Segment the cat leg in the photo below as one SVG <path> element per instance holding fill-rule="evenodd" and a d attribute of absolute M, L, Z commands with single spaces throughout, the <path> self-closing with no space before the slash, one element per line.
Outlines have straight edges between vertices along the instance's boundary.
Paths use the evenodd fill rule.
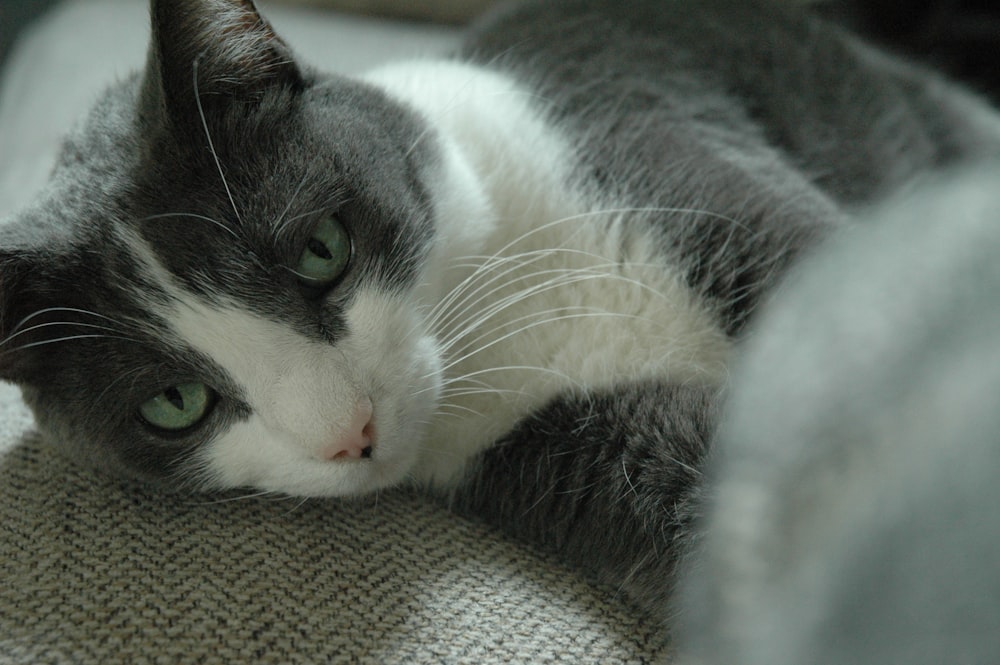
<path fill-rule="evenodd" d="M 452 496 L 456 511 L 482 518 L 514 536 L 560 553 L 565 559 L 628 596 L 665 625 L 676 565 L 692 535 L 703 465 L 716 419 L 719 390 L 713 387 L 649 382 L 628 384 L 601 391 L 561 396 L 522 421 L 514 430 L 475 460 L 472 470 Z"/>

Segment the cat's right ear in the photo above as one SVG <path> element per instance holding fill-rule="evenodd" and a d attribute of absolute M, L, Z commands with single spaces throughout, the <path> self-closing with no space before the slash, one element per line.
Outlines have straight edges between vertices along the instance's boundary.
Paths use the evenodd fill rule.
<path fill-rule="evenodd" d="M 259 13 L 251 0 L 151 0 L 151 40 L 143 90 L 145 106 L 163 114 L 175 125 L 198 126 L 236 104 L 255 104 L 268 89 L 280 88 L 298 91 L 304 87 L 302 75 L 289 49 Z"/>

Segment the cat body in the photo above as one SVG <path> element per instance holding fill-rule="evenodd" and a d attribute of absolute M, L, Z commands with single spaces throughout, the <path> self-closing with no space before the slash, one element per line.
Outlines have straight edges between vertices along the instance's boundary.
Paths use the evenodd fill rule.
<path fill-rule="evenodd" d="M 355 80 L 326 76 L 299 64 L 249 1 L 156 0 L 148 68 L 109 90 L 66 144 L 48 189 L 2 231 L 3 378 L 20 384 L 42 432 L 76 459 L 144 481 L 205 490 L 244 488 L 301 496 L 354 496 L 409 482 L 439 492 L 456 507 L 562 553 L 662 614 L 677 556 L 689 533 L 729 360 L 755 311 L 796 259 L 859 209 L 941 167 L 998 153 L 1000 122 L 980 101 L 936 77 L 871 49 L 794 7 L 758 2 L 535 2 L 504 9 L 478 25 L 454 59 L 392 65 Z"/>

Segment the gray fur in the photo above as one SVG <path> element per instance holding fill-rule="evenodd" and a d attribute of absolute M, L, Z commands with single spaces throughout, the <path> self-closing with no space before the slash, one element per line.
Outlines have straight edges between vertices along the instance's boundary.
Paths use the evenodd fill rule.
<path fill-rule="evenodd" d="M 995 256 L 1000 243 L 1000 199 L 995 188 L 1000 172 L 993 166 L 939 183 L 872 216 L 869 228 L 854 229 L 797 272 L 795 282 L 762 319 L 733 385 L 730 408 L 717 445 L 704 544 L 690 557 L 680 606 L 684 615 L 683 662 L 731 665 L 813 663 L 906 663 L 911 665 L 993 663 L 1000 657 L 1000 513 L 1000 345 L 1000 267 Z"/>
<path fill-rule="evenodd" d="M 41 430 L 76 459 L 149 482 L 184 483 L 175 471 L 215 433 L 250 416 L 246 397 L 216 362 L 173 339 L 151 305 L 171 298 L 132 256 L 123 238 L 136 233 L 184 287 L 213 302 L 230 301 L 325 345 L 343 338 L 345 308 L 362 284 L 401 292 L 415 284 L 439 233 L 428 191 L 442 152 L 429 120 L 365 83 L 320 74 L 299 63 L 246 0 L 229 3 L 239 18 L 221 21 L 195 0 L 153 0 L 154 35 L 147 70 L 109 90 L 81 129 L 68 139 L 51 185 L 41 199 L 0 232 L 0 283 L 2 299 L 0 377 L 21 384 Z M 876 51 L 798 8 L 760 1 L 568 1 L 528 3 L 499 11 L 476 26 L 457 57 L 514 77 L 530 90 L 540 113 L 574 147 L 573 184 L 625 209 L 636 209 L 652 228 L 664 270 L 677 270 L 732 341 L 739 343 L 759 308 L 792 264 L 861 209 L 941 168 L 999 152 L 1000 122 L 985 105 L 937 76 Z M 719 386 L 608 377 L 615 389 L 567 392 L 526 418 L 477 459 L 449 498 L 456 510 L 481 516 L 516 535 L 558 550 L 608 584 L 620 587 L 662 622 L 667 620 L 676 562 L 690 541 L 720 400 Z M 336 289 L 320 298 L 301 289 L 286 267 L 307 238 L 300 229 L 323 211 L 335 211 L 353 231 L 355 262 Z M 136 417 L 136 405 L 160 388 L 195 377 L 208 377 L 220 398 L 209 426 L 168 438 L 150 431 Z M 306 219 L 277 234 L 282 220 Z"/>
<path fill-rule="evenodd" d="M 530 80 L 557 123 L 573 127 L 584 175 L 635 205 L 711 211 L 714 215 L 663 214 L 665 244 L 677 252 L 674 258 L 689 269 L 690 280 L 715 302 L 729 332 L 738 332 L 757 303 L 803 247 L 844 221 L 845 213 L 897 189 L 928 170 L 997 152 L 998 121 L 980 101 L 934 74 L 878 52 L 790 3 L 722 0 L 672 3 L 577 0 L 568 2 L 535 2 L 511 7 L 476 32 L 464 52 L 492 67 L 513 68 Z"/>

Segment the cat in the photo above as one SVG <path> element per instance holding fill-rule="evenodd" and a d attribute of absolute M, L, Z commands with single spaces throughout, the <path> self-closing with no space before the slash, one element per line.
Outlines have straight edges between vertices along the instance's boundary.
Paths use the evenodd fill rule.
<path fill-rule="evenodd" d="M 18 384 L 44 436 L 79 464 L 180 491 L 253 490 L 305 497 L 357 496 L 402 484 L 425 488 L 455 508 L 565 557 L 666 623 L 677 562 L 692 540 L 703 492 L 703 469 L 722 406 L 730 360 L 784 274 L 862 209 L 936 170 L 998 154 L 1000 121 L 984 102 L 939 77 L 874 49 L 789 2 L 567 0 L 506 5 L 476 24 L 453 58 L 397 63 L 353 79 L 323 74 L 298 60 L 249 0 L 153 0 L 147 67 L 108 89 L 66 141 L 47 190 L 0 231 L 0 378 Z"/>
<path fill-rule="evenodd" d="M 680 617 L 677 638 L 680 664 L 772 665 L 853 663 L 980 664 L 1000 662 L 1000 512 L 1000 269 L 995 253 L 1000 244 L 1000 164 L 947 176 L 886 205 L 795 269 L 791 285 L 767 306 L 734 371 L 727 411 L 715 442 L 709 476 L 704 541 L 686 555 L 676 606 Z"/>

